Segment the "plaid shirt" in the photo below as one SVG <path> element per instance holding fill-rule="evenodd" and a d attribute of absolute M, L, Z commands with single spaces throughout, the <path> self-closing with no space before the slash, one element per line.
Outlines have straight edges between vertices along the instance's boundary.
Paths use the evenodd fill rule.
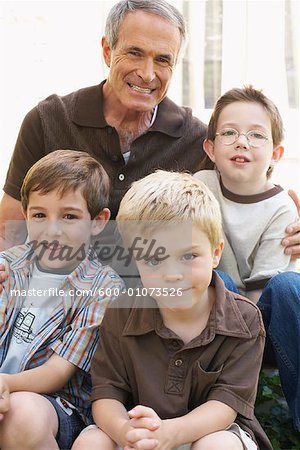
<path fill-rule="evenodd" d="M 19 367 L 19 372 L 39 366 L 46 362 L 54 352 L 79 368 L 63 389 L 55 394 L 63 398 L 76 407 L 86 423 L 92 421 L 90 402 L 91 382 L 89 373 L 91 360 L 99 338 L 98 329 L 103 317 L 106 307 L 110 301 L 117 297 L 118 293 L 125 290 L 124 284 L 119 276 L 109 266 L 102 266 L 97 258 L 89 258 L 90 254 L 73 272 L 65 277 L 59 289 L 64 291 L 64 295 L 59 297 L 61 301 L 53 310 L 49 319 L 45 322 L 32 342 L 27 352 L 23 357 Z M 26 244 L 21 246 L 17 246 L 0 254 L 0 260 L 4 263 L 8 278 L 3 285 L 3 290 L 0 296 L 0 367 L 6 356 L 12 335 L 15 320 L 26 296 L 32 274 L 34 260 L 31 246 Z"/>

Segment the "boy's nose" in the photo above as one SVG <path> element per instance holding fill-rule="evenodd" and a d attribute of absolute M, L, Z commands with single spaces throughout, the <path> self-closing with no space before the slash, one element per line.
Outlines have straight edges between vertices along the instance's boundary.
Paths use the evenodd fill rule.
<path fill-rule="evenodd" d="M 241 148 L 250 149 L 250 145 L 247 136 L 244 134 L 240 134 L 235 142 L 235 148 Z"/>
<path fill-rule="evenodd" d="M 183 279 L 184 278 L 182 273 L 176 273 L 176 271 L 172 271 L 174 272 L 169 272 L 164 274 L 164 277 L 165 281 L 169 282 L 173 282 L 182 281 Z"/>
<path fill-rule="evenodd" d="M 46 236 L 53 238 L 54 237 L 60 236 L 62 233 L 61 225 L 60 225 L 59 221 L 55 220 L 49 220 L 47 224 L 46 232 Z"/>

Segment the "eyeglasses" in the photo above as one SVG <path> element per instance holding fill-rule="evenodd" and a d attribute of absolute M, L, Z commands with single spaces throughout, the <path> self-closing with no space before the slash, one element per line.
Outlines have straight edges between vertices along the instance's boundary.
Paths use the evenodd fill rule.
<path fill-rule="evenodd" d="M 268 141 L 272 140 L 262 132 L 258 130 L 251 130 L 246 133 L 240 133 L 234 129 L 226 128 L 215 134 L 219 137 L 221 143 L 225 145 L 230 145 L 234 144 L 241 135 L 245 136 L 248 142 L 249 146 L 256 148 L 264 146 Z"/>

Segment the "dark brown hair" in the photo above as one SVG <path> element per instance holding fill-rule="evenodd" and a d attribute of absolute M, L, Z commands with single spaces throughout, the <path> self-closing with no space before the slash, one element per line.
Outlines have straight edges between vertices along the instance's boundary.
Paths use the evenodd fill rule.
<path fill-rule="evenodd" d="M 21 201 L 24 211 L 27 210 L 30 192 L 37 191 L 44 195 L 56 189 L 62 197 L 67 191 L 81 189 L 83 197 L 86 201 L 88 210 L 93 220 L 103 208 L 108 207 L 109 197 L 109 189 L 110 185 L 108 175 L 100 163 L 86 152 L 71 150 L 57 150 L 40 159 L 28 171 L 23 182 L 21 190 Z"/>

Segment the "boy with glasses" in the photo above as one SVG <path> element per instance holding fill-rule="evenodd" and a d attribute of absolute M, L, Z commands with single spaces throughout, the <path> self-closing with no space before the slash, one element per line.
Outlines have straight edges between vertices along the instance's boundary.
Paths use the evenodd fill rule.
<path fill-rule="evenodd" d="M 208 135 L 204 145 L 205 152 L 215 164 L 217 170 L 197 172 L 195 176 L 204 182 L 213 192 L 221 206 L 225 244 L 219 268 L 232 276 L 240 292 L 256 302 L 262 313 L 267 334 L 265 359 L 273 365 L 277 365 L 283 390 L 293 419 L 295 429 L 300 431 L 300 393 L 299 388 L 300 356 L 299 352 L 300 308 L 300 274 L 292 271 L 294 267 L 289 255 L 284 254 L 280 243 L 285 234 L 286 225 L 297 217 L 297 212 L 294 204 L 286 192 L 279 186 L 272 183 L 270 177 L 275 165 L 282 157 L 283 123 L 277 108 L 262 92 L 250 86 L 241 89 L 233 89 L 224 94 L 217 102 L 208 127 Z"/>
<path fill-rule="evenodd" d="M 204 182 L 213 192 L 220 204 L 223 218 L 224 237 L 226 242 L 219 268 L 231 275 L 240 291 L 253 301 L 257 302 L 265 285 L 271 277 L 283 271 L 292 270 L 294 266 L 289 255 L 285 254 L 280 243 L 285 234 L 286 225 L 297 218 L 297 212 L 294 203 L 282 187 L 273 184 L 270 179 L 274 166 L 282 157 L 284 150 L 281 144 L 283 137 L 283 126 L 281 117 L 275 105 L 261 92 L 248 85 L 243 89 L 233 89 L 224 94 L 217 102 L 208 127 L 208 134 L 204 144 L 204 148 L 208 156 L 215 164 L 215 170 L 198 171 L 195 176 Z"/>

